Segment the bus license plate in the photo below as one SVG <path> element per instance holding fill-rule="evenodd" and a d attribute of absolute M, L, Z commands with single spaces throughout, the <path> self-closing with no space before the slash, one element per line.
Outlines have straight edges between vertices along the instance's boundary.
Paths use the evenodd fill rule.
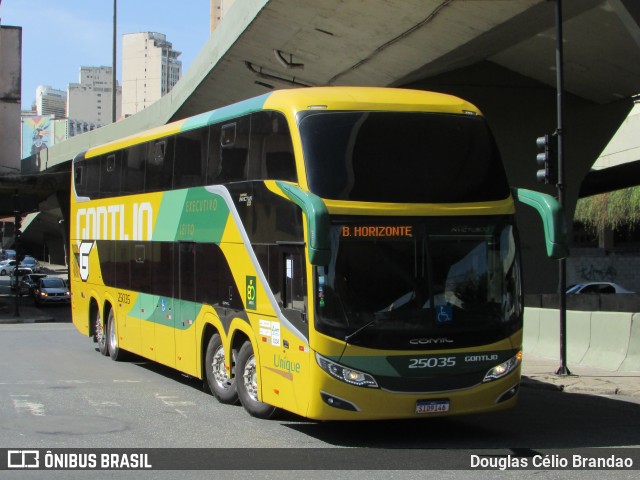
<path fill-rule="evenodd" d="M 421 400 L 416 402 L 416 414 L 428 414 L 435 413 L 448 412 L 449 410 L 450 404 L 449 400 Z"/>

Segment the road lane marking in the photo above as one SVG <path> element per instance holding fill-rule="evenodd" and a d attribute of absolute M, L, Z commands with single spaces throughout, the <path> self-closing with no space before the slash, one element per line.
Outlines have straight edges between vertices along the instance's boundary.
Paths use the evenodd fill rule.
<path fill-rule="evenodd" d="M 45 412 L 44 405 L 30 400 L 31 395 L 11 395 L 15 410 L 19 413 L 25 412 L 30 414 L 34 416 L 45 416 Z"/>

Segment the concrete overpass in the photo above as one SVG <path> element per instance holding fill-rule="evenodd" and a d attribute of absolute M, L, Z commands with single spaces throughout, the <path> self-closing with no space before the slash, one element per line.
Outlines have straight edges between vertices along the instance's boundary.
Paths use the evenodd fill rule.
<path fill-rule="evenodd" d="M 556 121 L 554 1 L 541 0 L 397 0 L 248 0 L 234 4 L 186 74 L 168 95 L 145 110 L 125 120 L 51 147 L 42 168 L 50 171 L 65 170 L 71 157 L 88 147 L 254 96 L 274 88 L 293 88 L 311 85 L 373 85 L 409 87 L 447 92 L 462 96 L 481 108 L 492 126 L 513 185 L 555 191 L 535 183 L 535 137 L 555 131 Z M 569 219 L 572 213 L 583 178 L 633 105 L 631 97 L 640 92 L 640 2 L 633 0 L 564 0 L 566 123 L 567 190 Z M 526 278 L 528 290 L 538 292 L 555 290 L 554 262 L 545 263 L 539 226 L 534 214 L 524 210 L 519 213 L 525 256 L 525 269 L 546 272 Z M 52 217 L 61 218 L 61 211 L 54 208 L 48 211 Z M 33 225 L 33 236 L 37 238 L 38 226 Z"/>

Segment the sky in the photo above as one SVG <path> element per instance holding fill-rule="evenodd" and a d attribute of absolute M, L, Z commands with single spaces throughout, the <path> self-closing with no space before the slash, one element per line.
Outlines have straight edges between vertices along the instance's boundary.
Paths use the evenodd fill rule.
<path fill-rule="evenodd" d="M 22 26 L 22 109 L 30 109 L 34 101 L 37 85 L 47 85 L 65 91 L 69 83 L 78 83 L 80 66 L 112 66 L 113 20 L 113 0 L 0 0 L 0 21 L 3 26 Z M 116 66 L 118 82 L 121 86 L 121 54 L 123 34 L 150 31 L 165 34 L 175 50 L 182 52 L 179 58 L 182 62 L 183 75 L 204 46 L 210 35 L 210 0 L 117 0 L 117 61 Z"/>

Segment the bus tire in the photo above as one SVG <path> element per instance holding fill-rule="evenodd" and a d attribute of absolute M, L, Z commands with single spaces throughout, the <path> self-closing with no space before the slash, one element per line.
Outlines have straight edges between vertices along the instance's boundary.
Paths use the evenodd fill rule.
<path fill-rule="evenodd" d="M 115 319 L 115 315 L 112 308 L 108 314 L 107 327 L 107 333 L 106 337 L 107 339 L 108 353 L 112 360 L 116 361 L 120 361 L 124 360 L 126 356 L 126 352 L 119 347 L 118 340 L 116 323 Z"/>
<path fill-rule="evenodd" d="M 95 341 L 97 342 L 99 352 L 104 356 L 110 355 L 109 354 L 107 343 L 107 336 L 105 330 L 105 326 L 103 323 L 99 308 L 98 310 L 97 308 L 94 320 Z"/>
<path fill-rule="evenodd" d="M 251 342 L 247 341 L 241 347 L 238 355 L 236 367 L 236 386 L 239 398 L 242 405 L 249 414 L 257 418 L 267 419 L 272 417 L 276 413 L 277 408 L 258 400 L 258 393 L 259 387 L 257 379 L 256 362 L 253 348 Z"/>
<path fill-rule="evenodd" d="M 236 387 L 235 365 L 237 358 L 236 352 L 232 350 L 232 358 L 234 363 L 231 367 L 231 378 L 227 375 L 227 371 L 225 367 L 225 351 L 219 334 L 215 333 L 211 337 L 208 343 L 205 359 L 205 368 L 207 384 L 212 393 L 220 403 L 227 404 L 238 404 L 238 393 Z"/>

